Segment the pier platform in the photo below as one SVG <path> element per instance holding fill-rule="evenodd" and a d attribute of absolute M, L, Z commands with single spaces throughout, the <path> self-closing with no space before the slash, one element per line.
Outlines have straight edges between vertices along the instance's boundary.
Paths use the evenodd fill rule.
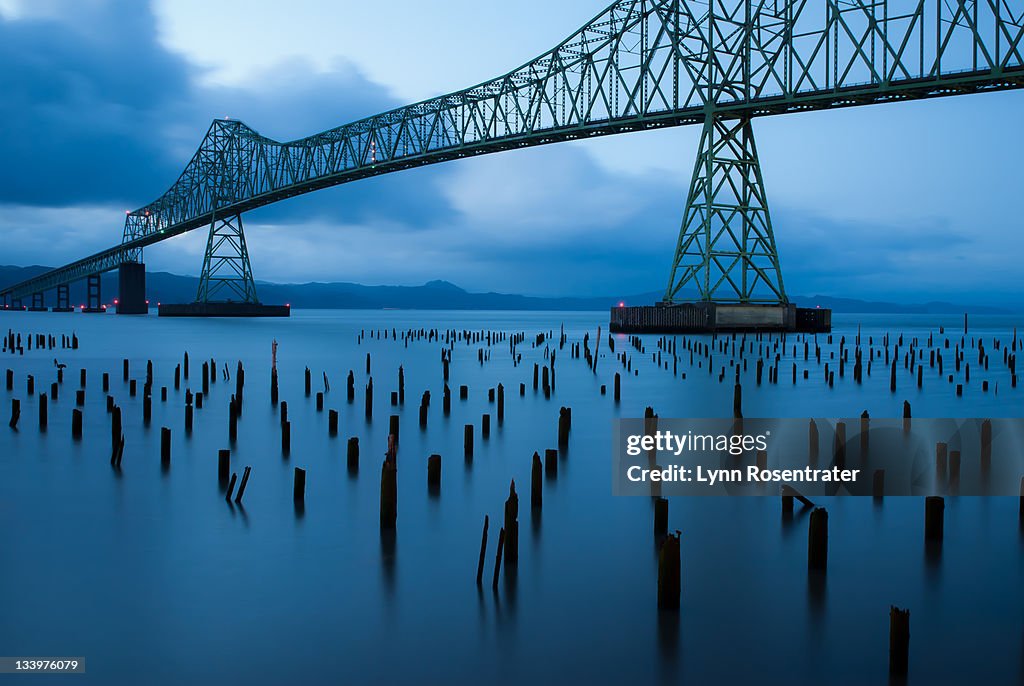
<path fill-rule="evenodd" d="M 700 303 L 670 304 L 662 303 L 644 306 L 622 306 L 610 308 L 610 331 L 614 333 L 722 333 L 745 332 L 785 332 L 826 333 L 831 331 L 831 310 L 819 308 L 799 308 L 792 304 L 784 305 L 767 305 L 704 302 Z"/>
<path fill-rule="evenodd" d="M 196 302 L 185 304 L 159 304 L 158 309 L 158 316 L 179 317 L 290 317 L 290 305 L 269 305 L 258 303 L 226 302 L 212 302 L 206 303 Z"/>

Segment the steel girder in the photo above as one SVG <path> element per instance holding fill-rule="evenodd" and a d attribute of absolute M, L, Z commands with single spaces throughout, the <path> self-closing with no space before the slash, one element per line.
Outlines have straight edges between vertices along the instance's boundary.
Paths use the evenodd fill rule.
<path fill-rule="evenodd" d="M 121 245 L 2 291 L 5 295 L 24 295 L 141 259 L 142 247 L 211 223 L 214 215 L 236 214 L 303 193 L 372 176 L 464 157 L 599 135 L 704 122 L 709 113 L 726 112 L 743 118 L 1024 87 L 1024 7 L 1006 0 L 618 0 L 560 45 L 510 73 L 467 89 L 382 113 L 302 139 L 283 143 L 262 136 L 238 120 L 215 120 L 184 172 L 164 195 L 127 216 Z M 230 183 L 231 204 L 222 205 L 224 183 Z"/>

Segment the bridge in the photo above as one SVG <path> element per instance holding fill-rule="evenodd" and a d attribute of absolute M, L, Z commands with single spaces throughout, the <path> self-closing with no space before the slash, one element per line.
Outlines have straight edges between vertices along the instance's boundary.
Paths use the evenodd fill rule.
<path fill-rule="evenodd" d="M 617 0 L 558 46 L 513 71 L 470 88 L 395 109 L 288 143 L 269 139 L 237 120 L 215 119 L 182 174 L 163 195 L 126 216 L 120 244 L 0 291 L 4 306 L 20 308 L 29 296 L 36 309 L 45 307 L 44 292 L 57 289 L 57 309 L 68 309 L 68 283 L 87 278 L 90 310 L 100 308 L 99 274 L 120 269 L 119 313 L 145 312 L 143 248 L 201 227 L 209 233 L 196 303 L 258 303 L 241 217 L 247 211 L 315 190 L 420 166 L 525 147 L 670 126 L 700 125 L 702 134 L 664 298 L 666 304 L 689 302 L 782 305 L 788 304 L 751 122 L 756 117 L 1014 89 L 1024 85 L 1024 5 L 1016 0 Z"/>

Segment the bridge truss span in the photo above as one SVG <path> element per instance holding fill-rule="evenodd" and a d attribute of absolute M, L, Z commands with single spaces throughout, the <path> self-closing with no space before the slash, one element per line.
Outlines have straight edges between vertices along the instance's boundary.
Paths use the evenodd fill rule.
<path fill-rule="evenodd" d="M 299 140 L 280 142 L 260 134 L 239 120 L 215 119 L 179 178 L 161 197 L 126 215 L 121 245 L 1 291 L 6 300 L 19 299 L 128 262 L 141 262 L 144 247 L 200 227 L 214 231 L 219 217 L 232 216 L 294 196 L 368 177 L 470 156 L 582 138 L 697 123 L 714 132 L 709 122 L 742 121 L 742 136 L 750 135 L 749 120 L 778 114 L 1019 88 L 1024 84 L 1024 3 L 1014 0 L 617 0 L 558 46 L 513 71 L 473 87 L 368 117 Z M 751 269 L 751 279 L 730 274 L 717 296 L 739 300 L 786 299 L 780 281 L 765 276 L 779 271 L 766 203 L 759 238 L 745 241 L 742 226 L 757 223 L 741 211 L 736 224 L 724 227 L 736 239 L 730 264 L 741 270 Z M 730 212 L 692 213 L 693 185 L 685 216 L 704 216 L 700 231 L 713 235 L 723 228 L 711 225 Z M 686 292 L 685 283 L 670 281 L 667 300 Z M 714 245 L 715 241 L 687 241 L 685 221 L 678 245 Z M 697 273 L 681 265 L 678 249 L 672 275 Z M 746 287 L 740 284 L 760 283 L 769 290 L 759 294 Z M 759 167 L 751 193 L 762 193 Z"/>

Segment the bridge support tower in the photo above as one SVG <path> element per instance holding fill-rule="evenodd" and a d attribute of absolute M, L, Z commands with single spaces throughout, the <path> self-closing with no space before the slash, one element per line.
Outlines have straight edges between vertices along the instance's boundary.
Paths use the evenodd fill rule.
<path fill-rule="evenodd" d="M 196 301 L 189 304 L 161 304 L 158 310 L 159 316 L 262 316 L 287 317 L 291 313 L 288 306 L 264 305 L 258 300 L 245 239 L 241 214 L 212 218 Z"/>
<path fill-rule="evenodd" d="M 118 269 L 118 299 L 116 309 L 117 314 L 148 314 L 148 303 L 146 299 L 146 275 L 145 264 L 141 262 L 127 262 L 120 265 Z"/>
<path fill-rule="evenodd" d="M 87 275 L 87 295 L 86 304 L 82 311 L 86 313 L 103 313 L 106 311 L 103 305 L 101 297 L 101 273 Z"/>
<path fill-rule="evenodd" d="M 759 331 L 829 331 L 832 323 L 829 310 L 795 308 L 786 296 L 765 188 L 749 116 L 730 115 L 710 108 L 706 115 L 665 295 L 662 302 L 654 306 L 622 307 L 611 309 L 611 331 L 641 333 Z"/>
<path fill-rule="evenodd" d="M 34 292 L 32 295 L 32 304 L 28 311 L 40 312 L 47 311 L 45 304 L 44 292 Z"/>
<path fill-rule="evenodd" d="M 70 302 L 70 294 L 69 285 L 65 284 L 61 284 L 56 287 L 57 301 L 57 305 L 51 310 L 54 312 L 74 312 Z"/>

